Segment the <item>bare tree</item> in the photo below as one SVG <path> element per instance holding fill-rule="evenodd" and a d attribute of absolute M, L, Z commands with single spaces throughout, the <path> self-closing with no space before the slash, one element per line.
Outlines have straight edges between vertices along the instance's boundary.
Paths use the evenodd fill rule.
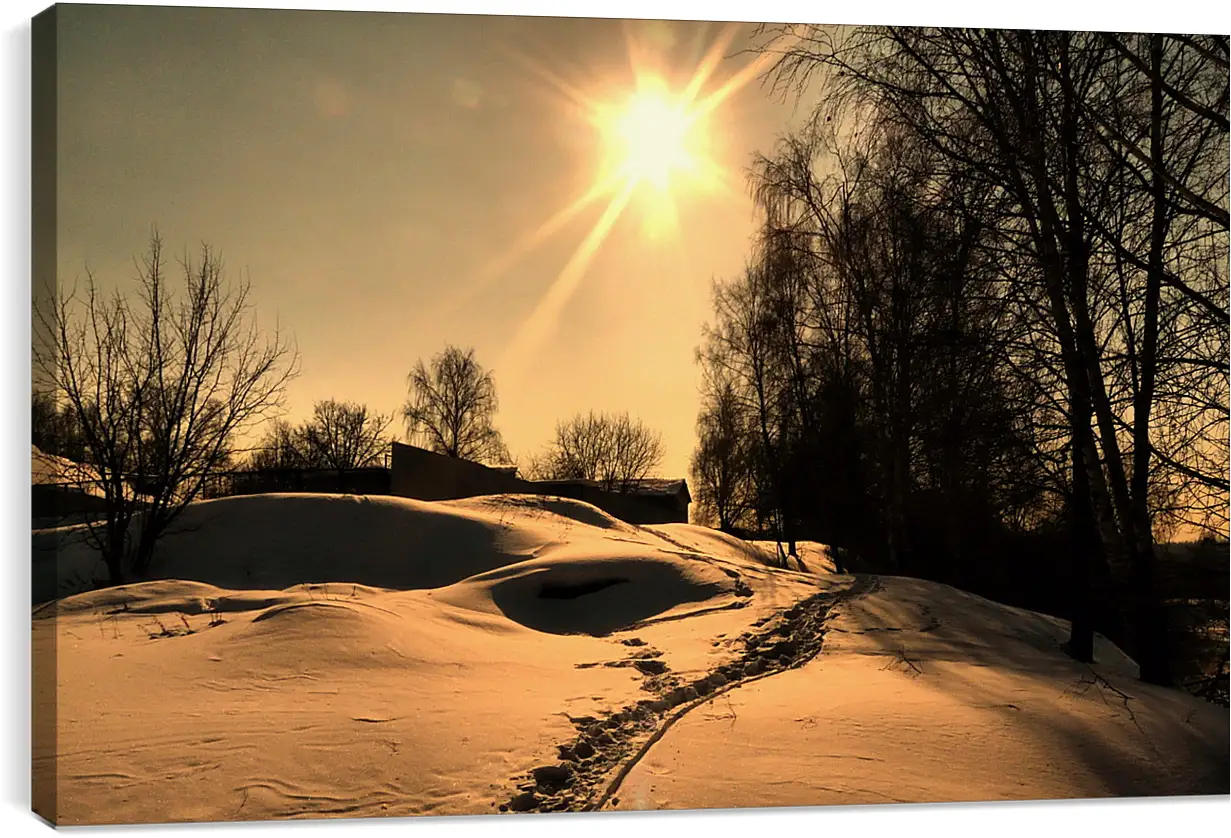
<path fill-rule="evenodd" d="M 505 463 L 510 456 L 500 433 L 492 424 L 499 405 L 493 375 L 476 362 L 474 350 L 449 346 L 425 364 L 421 359 L 408 376 L 409 395 L 402 412 L 410 439 L 421 442 L 428 449 L 450 457 L 484 463 Z"/>
<path fill-rule="evenodd" d="M 729 533 L 746 522 L 754 503 L 752 456 L 753 435 L 750 421 L 738 392 L 729 380 L 720 380 L 704 395 L 702 410 L 698 420 L 698 445 L 692 459 L 691 465 L 698 519 L 716 524 L 720 530 Z"/>
<path fill-rule="evenodd" d="M 392 421 L 392 416 L 370 413 L 364 404 L 327 400 L 316 403 L 312 418 L 299 429 L 298 435 L 306 462 L 313 467 L 342 471 L 378 465 L 388 444 L 386 433 Z"/>
<path fill-rule="evenodd" d="M 387 432 L 393 416 L 370 413 L 366 405 L 332 400 L 316 402 L 311 418 L 296 426 L 280 419 L 273 420 L 248 461 L 248 469 L 256 470 L 326 469 L 342 472 L 381 464 L 383 455 L 390 441 Z"/>
<path fill-rule="evenodd" d="M 1170 681 L 1155 575 L 1154 517 L 1161 504 L 1201 506 L 1226 520 L 1226 407 L 1227 65 L 1227 37 L 874 27 L 828 29 L 804 25 L 773 30 L 793 37 L 769 76 L 777 89 L 797 89 L 821 68 L 826 89 L 814 125 L 848 114 L 908 132 L 932 152 L 931 179 L 956 178 L 1000 196 L 998 214 L 985 216 L 1007 269 L 1003 277 L 1025 335 L 1016 339 L 1014 364 L 1031 373 L 1040 407 L 1064 417 L 1071 476 L 1066 480 L 1079 601 L 1092 571 L 1086 560 L 1104 554 L 1130 570 L 1135 652 L 1145 681 Z M 1092 625 L 1079 613 L 1074 619 L 1072 649 L 1085 660 L 1092 654 Z"/>
<path fill-rule="evenodd" d="M 160 236 L 154 231 L 147 253 L 136 264 L 136 292 L 105 297 L 90 273 L 83 300 L 73 293 L 56 297 L 51 310 L 38 312 L 55 351 L 35 358 L 42 374 L 66 403 L 82 433 L 85 465 L 95 471 L 106 503 L 100 520 L 89 522 L 88 540 L 103 555 L 112 583 L 122 583 L 128 571 L 139 577 L 149 566 L 156 542 L 190 502 L 199 497 L 208 476 L 230 460 L 232 439 L 281 407 L 286 383 L 297 371 L 297 354 L 280 332 L 262 333 L 250 315 L 248 280 L 232 285 L 225 280 L 222 260 L 209 245 L 203 245 L 198 259 L 181 258 L 183 284 L 179 295 L 172 294 Z"/>
<path fill-rule="evenodd" d="M 300 437 L 300 429 L 281 419 L 273 419 L 248 459 L 245 468 L 255 471 L 279 471 L 306 468 L 308 464 Z"/>
<path fill-rule="evenodd" d="M 31 418 L 32 444 L 44 453 L 66 458 L 75 462 L 80 462 L 84 455 L 81 431 L 75 422 L 71 408 L 57 404 L 54 394 L 43 391 L 33 391 L 31 402 L 32 413 Z"/>
<path fill-rule="evenodd" d="M 535 461 L 531 472 L 540 479 L 579 479 L 595 481 L 607 491 L 628 492 L 641 480 L 651 476 L 661 463 L 663 456 L 661 434 L 648 428 L 639 420 L 632 420 L 627 413 L 611 414 L 590 412 L 558 423 L 555 436 L 543 457 Z"/>
<path fill-rule="evenodd" d="M 767 514 L 779 546 L 779 559 L 785 566 L 787 554 L 796 554 L 793 514 L 796 505 L 786 471 L 792 422 L 789 398 L 790 387 L 776 362 L 775 318 L 770 277 L 761 261 L 753 259 L 738 279 L 715 283 L 713 293 L 715 323 L 704 327 L 703 342 L 697 358 L 714 375 L 719 375 L 732 383 L 743 399 L 745 408 L 753 419 L 756 447 L 754 460 L 759 466 L 758 511 Z M 785 554 L 781 546 L 784 542 L 788 545 Z"/>

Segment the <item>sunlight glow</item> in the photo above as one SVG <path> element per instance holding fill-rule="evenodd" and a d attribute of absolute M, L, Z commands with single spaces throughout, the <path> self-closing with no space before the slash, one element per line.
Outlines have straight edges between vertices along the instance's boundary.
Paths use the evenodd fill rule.
<path fill-rule="evenodd" d="M 641 232 L 646 239 L 675 238 L 680 229 L 676 195 L 687 189 L 728 195 L 738 193 L 738 178 L 709 157 L 709 119 L 723 102 L 767 69 L 774 56 L 768 49 L 705 96 L 701 94 L 733 43 L 739 24 L 726 26 L 699 62 L 684 89 L 674 92 L 662 74 L 652 69 L 641 44 L 630 38 L 627 53 L 633 73 L 632 91 L 604 102 L 526 55 L 514 56 L 569 107 L 580 110 L 595 128 L 602 145 L 603 158 L 589 191 L 516 243 L 484 273 L 485 284 L 552 235 L 585 208 L 609 196 L 607 206 L 526 321 L 520 327 L 501 362 L 504 367 L 522 368 L 554 329 L 560 315 L 584 277 L 585 272 L 624 211 L 635 202 L 641 211 Z"/>
<path fill-rule="evenodd" d="M 695 169 L 696 164 L 689 146 L 694 120 L 681 103 L 672 100 L 664 82 L 656 77 L 648 77 L 634 94 L 622 111 L 603 126 L 616 160 L 616 167 L 628 181 L 636 183 L 647 181 L 659 190 L 667 190 L 673 171 Z"/>

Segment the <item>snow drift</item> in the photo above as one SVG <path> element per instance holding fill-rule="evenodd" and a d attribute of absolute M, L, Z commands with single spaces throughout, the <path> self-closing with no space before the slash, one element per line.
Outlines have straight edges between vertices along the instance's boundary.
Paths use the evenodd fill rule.
<path fill-rule="evenodd" d="M 631 527 L 582 502 L 535 496 L 498 496 L 435 504 L 385 497 L 270 494 L 194 503 L 161 545 L 146 582 L 88 591 L 97 560 L 73 527 L 36 533 L 35 654 L 56 654 L 56 683 L 36 683 L 35 702 L 56 709 L 55 741 L 35 738 L 35 809 L 62 824 L 79 824 L 526 811 L 1022 798 L 1152 793 L 1227 793 L 1227 712 L 1180 693 L 1138 684 L 1132 662 L 1103 640 L 1093 669 L 1070 660 L 1061 649 L 1065 624 L 925 582 L 835 576 L 821 546 L 809 545 L 798 572 L 769 567 L 772 554 L 757 546 L 689 525 Z"/>

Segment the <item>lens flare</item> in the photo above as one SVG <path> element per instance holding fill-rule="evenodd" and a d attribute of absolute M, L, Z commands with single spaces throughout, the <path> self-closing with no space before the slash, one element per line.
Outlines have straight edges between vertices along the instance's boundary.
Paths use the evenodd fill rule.
<path fill-rule="evenodd" d="M 606 101 L 521 52 L 513 56 L 569 108 L 580 110 L 596 130 L 601 160 L 593 184 L 585 194 L 518 242 L 482 276 L 484 283 L 493 281 L 516 261 L 554 234 L 585 208 L 606 202 L 605 209 L 514 336 L 501 363 L 504 370 L 521 372 L 550 336 L 572 295 L 580 287 L 589 266 L 623 214 L 634 206 L 641 212 L 641 233 L 648 239 L 675 237 L 681 222 L 675 196 L 709 191 L 727 195 L 739 191 L 732 174 L 710 155 L 710 119 L 723 103 L 768 68 L 774 51 L 768 50 L 742 66 L 713 91 L 704 91 L 737 34 L 738 25 L 727 26 L 711 44 L 683 87 L 674 91 L 663 73 L 644 58 L 653 52 L 630 38 L 628 56 L 632 71 L 631 92 L 611 95 Z"/>
<path fill-rule="evenodd" d="M 682 102 L 673 99 L 664 81 L 657 77 L 648 77 L 619 112 L 604 120 L 603 129 L 613 165 L 627 180 L 635 184 L 646 182 L 662 192 L 670 189 L 672 173 L 694 171 L 697 167 L 694 132 L 700 129 L 694 116 Z"/>

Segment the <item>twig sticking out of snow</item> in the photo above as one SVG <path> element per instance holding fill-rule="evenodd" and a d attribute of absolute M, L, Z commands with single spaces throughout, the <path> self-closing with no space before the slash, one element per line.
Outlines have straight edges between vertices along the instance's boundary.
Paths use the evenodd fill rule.
<path fill-rule="evenodd" d="M 898 651 L 890 662 L 880 669 L 883 671 L 889 669 L 898 663 L 905 663 L 913 672 L 912 678 L 923 674 L 922 669 L 918 666 L 916 661 L 908 657 L 905 646 L 901 646 Z"/>
<path fill-rule="evenodd" d="M 1089 679 L 1081 678 L 1077 686 L 1085 686 L 1076 693 L 1083 696 L 1092 688 L 1098 688 L 1100 697 L 1106 705 L 1111 706 L 1107 699 L 1107 692 L 1114 694 L 1119 700 L 1118 704 L 1123 707 L 1130 721 L 1157 757 L 1158 750 L 1140 723 L 1130 703 L 1134 698 L 1113 685 L 1096 671 L 1088 663 L 1082 663 L 1090 675 Z"/>

